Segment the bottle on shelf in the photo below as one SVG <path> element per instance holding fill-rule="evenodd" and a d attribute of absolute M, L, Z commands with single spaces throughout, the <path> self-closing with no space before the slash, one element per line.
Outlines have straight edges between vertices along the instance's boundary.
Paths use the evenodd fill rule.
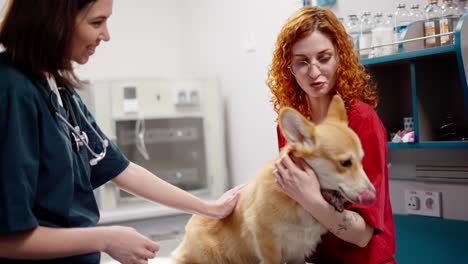
<path fill-rule="evenodd" d="M 444 0 L 443 4 L 441 7 L 442 11 L 442 15 L 440 19 L 440 33 L 446 33 L 453 32 L 459 19 L 459 10 L 458 5 L 453 2 L 453 0 Z M 440 37 L 440 42 L 442 46 L 452 44 L 454 43 L 454 34 L 450 35 L 445 35 Z"/>
<path fill-rule="evenodd" d="M 386 27 L 390 27 L 392 30 L 392 34 L 391 41 L 392 43 L 396 41 L 394 31 L 394 26 L 395 22 L 393 17 L 393 13 L 388 13 L 384 22 L 384 23 Z M 397 45 L 392 45 L 388 46 L 385 48 L 389 54 L 392 54 L 397 52 Z"/>
<path fill-rule="evenodd" d="M 386 18 L 384 17 L 382 12 L 377 12 L 374 17 L 374 26 L 372 30 L 372 47 L 384 45 L 386 46 L 377 47 L 372 50 L 370 57 L 376 57 L 385 55 L 389 55 L 393 53 L 392 45 L 385 45 L 386 44 L 390 44 L 394 42 L 393 29 L 392 23 L 386 23 Z"/>
<path fill-rule="evenodd" d="M 411 22 L 422 21 L 424 20 L 424 14 L 420 9 L 420 8 L 419 4 L 415 3 L 417 4 L 412 4 L 410 8 L 409 14 L 410 16 Z"/>
<path fill-rule="evenodd" d="M 359 46 L 360 30 L 360 23 L 358 17 L 354 14 L 350 14 L 349 16 L 348 14 L 348 19 L 345 24 L 345 28 L 347 32 L 350 36 L 353 42 L 353 46 L 355 51 L 356 51 L 358 56 L 359 56 L 359 52 L 360 44 Z"/>
<path fill-rule="evenodd" d="M 438 0 L 428 0 L 428 3 L 425 8 L 425 19 L 424 26 L 425 36 L 432 36 L 440 34 L 440 26 L 439 21 L 441 17 L 441 9 L 438 4 Z M 425 47 L 428 48 L 440 46 L 440 37 L 429 38 L 425 39 Z"/>
<path fill-rule="evenodd" d="M 338 17 L 338 21 L 339 20 L 341 24 L 345 25 L 344 18 L 342 17 Z"/>
<path fill-rule="evenodd" d="M 458 2 L 459 14 L 460 18 L 464 13 L 468 11 L 468 6 L 466 4 L 467 0 L 459 0 Z"/>
<path fill-rule="evenodd" d="M 372 43 L 372 30 L 374 26 L 372 18 L 370 12 L 367 11 L 362 14 L 360 21 L 360 35 L 359 39 L 360 51 L 360 57 L 363 58 L 368 58 L 371 53 L 371 50 L 365 48 L 370 48 Z"/>
<path fill-rule="evenodd" d="M 411 22 L 411 18 L 409 13 L 404 3 L 399 3 L 397 6 L 397 10 L 395 11 L 394 18 L 394 30 L 395 40 L 398 41 L 402 40 L 402 34 L 406 29 Z"/>

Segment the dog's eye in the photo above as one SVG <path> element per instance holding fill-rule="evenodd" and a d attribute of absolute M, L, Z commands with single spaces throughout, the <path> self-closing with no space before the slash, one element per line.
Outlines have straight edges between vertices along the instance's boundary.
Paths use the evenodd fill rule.
<path fill-rule="evenodd" d="M 352 160 L 350 159 L 346 159 L 348 160 L 344 160 L 340 161 L 340 164 L 344 167 L 351 167 L 352 165 Z"/>

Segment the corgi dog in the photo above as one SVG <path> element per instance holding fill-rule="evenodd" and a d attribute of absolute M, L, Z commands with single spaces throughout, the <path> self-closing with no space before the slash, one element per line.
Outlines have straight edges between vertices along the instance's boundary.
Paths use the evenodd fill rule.
<path fill-rule="evenodd" d="M 279 189 L 272 174 L 275 168 L 274 161 L 270 161 L 259 171 L 251 183 L 244 187 L 234 211 L 224 219 L 214 219 L 193 215 L 186 225 L 186 233 L 182 242 L 172 254 L 173 264 L 223 264 L 260 263 L 265 264 L 296 263 L 304 264 L 304 258 L 316 248 L 322 234 L 328 231 L 298 203 Z M 359 138 L 348 126 L 346 110 L 341 98 L 336 95 L 332 98 L 326 118 L 321 124 L 316 125 L 309 121 L 294 109 L 285 107 L 280 111 L 278 123 L 288 143 L 282 151 L 280 156 L 287 153 L 303 159 L 313 168 L 322 189 L 329 190 L 339 193 L 347 200 L 353 203 L 365 204 L 372 203 L 375 198 L 375 190 L 362 167 L 361 161 L 364 155 Z"/>

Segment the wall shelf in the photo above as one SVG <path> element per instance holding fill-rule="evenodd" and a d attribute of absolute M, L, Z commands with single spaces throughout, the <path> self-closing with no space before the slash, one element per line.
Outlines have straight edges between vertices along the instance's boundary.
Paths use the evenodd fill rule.
<path fill-rule="evenodd" d="M 454 44 L 430 48 L 424 48 L 424 40 L 418 38 L 424 36 L 423 21 L 412 23 L 402 35 L 402 43 L 398 44 L 399 52 L 395 54 L 361 60 L 377 84 L 380 101 L 377 111 L 387 130 L 388 135 L 404 129 L 403 118 L 408 117 L 414 118 L 415 143 L 388 143 L 389 149 L 446 148 L 468 148 L 468 89 L 467 85 L 468 63 L 468 23 L 463 23 L 468 16 L 468 12 L 460 19 L 454 33 L 455 39 Z M 411 39 L 419 39 L 415 41 L 407 41 Z"/>
<path fill-rule="evenodd" d="M 450 183 L 468 183 L 468 89 L 467 85 L 468 65 L 468 22 L 468 12 L 460 19 L 454 32 L 455 42 L 450 45 L 431 48 L 424 48 L 424 42 L 421 38 L 424 34 L 422 22 L 412 23 L 402 35 L 402 41 L 398 45 L 399 52 L 391 55 L 366 59 L 361 60 L 376 83 L 379 96 L 379 104 L 377 111 L 389 135 L 404 129 L 404 117 L 413 117 L 414 123 L 415 143 L 388 143 L 389 178 L 395 180 L 428 181 Z M 418 39 L 415 41 L 407 41 L 411 39 Z"/>
<path fill-rule="evenodd" d="M 415 59 L 423 57 L 430 56 L 447 53 L 454 52 L 456 51 L 456 45 L 448 45 L 446 46 L 440 47 L 428 48 L 420 50 L 403 52 L 398 53 L 389 55 L 372 58 L 364 59 L 360 60 L 362 64 L 367 65 L 379 64 L 398 61 L 405 60 Z"/>
<path fill-rule="evenodd" d="M 431 141 L 433 142 L 412 143 L 397 143 L 389 142 L 388 144 L 388 148 L 391 149 L 399 149 L 420 148 L 468 148 L 468 141 L 441 141 L 439 142 L 435 141 Z"/>

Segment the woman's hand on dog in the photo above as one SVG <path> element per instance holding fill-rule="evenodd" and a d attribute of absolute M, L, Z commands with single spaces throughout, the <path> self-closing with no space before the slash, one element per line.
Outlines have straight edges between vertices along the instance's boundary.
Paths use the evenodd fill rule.
<path fill-rule="evenodd" d="M 275 162 L 275 169 L 273 173 L 276 179 L 276 182 L 280 189 L 293 199 L 300 203 L 303 207 L 307 207 L 306 205 L 317 202 L 323 202 L 324 200 L 320 190 L 320 186 L 314 171 L 303 159 L 289 156 L 289 154 L 285 154 L 280 159 Z"/>
<path fill-rule="evenodd" d="M 217 200 L 212 202 L 208 202 L 208 217 L 215 218 L 223 218 L 231 214 L 231 213 L 235 207 L 240 196 L 241 189 L 247 184 L 242 184 L 233 188 L 226 192 Z"/>

